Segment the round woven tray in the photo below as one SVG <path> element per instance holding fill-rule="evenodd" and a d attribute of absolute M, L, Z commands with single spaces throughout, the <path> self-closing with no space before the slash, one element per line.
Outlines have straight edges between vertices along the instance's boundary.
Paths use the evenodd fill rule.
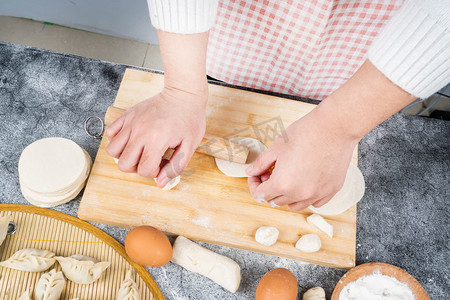
<path fill-rule="evenodd" d="M 115 299 L 121 283 L 124 279 L 127 270 L 134 269 L 133 273 L 142 299 L 161 300 L 165 299 L 159 288 L 145 268 L 133 262 L 126 254 L 123 246 L 113 238 L 97 228 L 77 218 L 53 210 L 25 205 L 0 204 L 0 216 L 12 214 L 14 222 L 17 226 L 17 231 L 6 239 L 0 247 L 0 261 L 5 260 L 18 250 L 26 248 L 35 248 L 44 249 L 54 252 L 58 256 L 69 256 L 75 254 L 81 254 L 93 257 L 100 261 L 110 261 L 111 265 L 97 281 L 88 285 L 77 284 L 67 280 L 61 299 L 79 298 L 80 300 L 97 299 Z M 0 299 L 18 299 L 27 289 L 34 293 L 34 288 L 42 273 L 34 273 L 19 271 L 0 266 Z M 52 268 L 61 269 L 57 262 Z"/>

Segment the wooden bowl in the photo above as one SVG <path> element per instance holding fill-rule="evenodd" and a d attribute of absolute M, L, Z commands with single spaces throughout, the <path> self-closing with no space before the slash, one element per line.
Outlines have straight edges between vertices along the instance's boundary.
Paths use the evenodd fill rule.
<path fill-rule="evenodd" d="M 339 296 L 343 288 L 348 284 L 355 281 L 364 276 L 370 275 L 374 273 L 374 272 L 378 272 L 384 275 L 396 278 L 399 281 L 406 284 L 412 292 L 416 300 L 428 300 L 430 299 L 425 290 L 415 278 L 408 273 L 402 269 L 392 265 L 384 263 L 375 262 L 371 263 L 366 263 L 358 266 L 351 269 L 345 274 L 341 278 L 337 284 L 335 288 L 331 297 L 331 300 L 339 300 Z"/>

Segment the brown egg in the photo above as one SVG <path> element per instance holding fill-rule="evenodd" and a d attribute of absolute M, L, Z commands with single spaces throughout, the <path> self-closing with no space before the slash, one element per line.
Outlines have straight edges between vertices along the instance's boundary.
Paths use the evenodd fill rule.
<path fill-rule="evenodd" d="M 270 271 L 265 274 L 260 280 L 256 290 L 256 300 L 297 300 L 298 289 L 297 280 L 292 272 L 284 268 L 278 268 Z"/>
<path fill-rule="evenodd" d="M 150 267 L 159 267 L 164 265 L 169 262 L 172 257 L 172 246 L 166 235 L 159 230 L 153 227 L 143 225 L 145 226 L 140 226 L 133 229 L 127 234 L 125 241 L 125 250 L 129 257 L 135 262 L 142 265 Z"/>

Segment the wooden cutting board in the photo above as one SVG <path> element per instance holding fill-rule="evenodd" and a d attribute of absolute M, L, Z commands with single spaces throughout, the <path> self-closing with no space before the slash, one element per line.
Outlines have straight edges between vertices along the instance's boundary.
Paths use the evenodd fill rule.
<path fill-rule="evenodd" d="M 89 221 L 130 228 L 145 224 L 154 226 L 169 234 L 182 235 L 194 240 L 217 244 L 294 259 L 337 268 L 348 269 L 355 266 L 356 230 L 356 205 L 342 214 L 326 218 L 334 227 L 335 235 L 332 239 L 314 230 L 305 220 L 311 213 L 308 209 L 299 213 L 292 212 L 287 208 L 272 208 L 266 204 L 259 204 L 254 200 L 249 192 L 246 178 L 235 178 L 227 177 L 218 170 L 213 159 L 203 154 L 195 153 L 183 175 L 180 184 L 170 191 L 164 191 L 156 187 L 154 180 L 141 177 L 136 174 L 128 174 L 120 171 L 113 160 L 105 151 L 108 141 L 103 137 L 78 212 L 80 218 Z M 235 136 L 248 136 L 256 138 L 263 142 L 266 146 L 270 146 L 276 136 L 290 124 L 313 109 L 315 105 L 211 84 L 209 88 L 210 95 L 207 110 L 207 132 L 213 135 L 229 138 Z M 124 76 L 113 106 L 125 109 L 159 92 L 163 86 L 163 76 L 138 70 L 127 69 Z M 299 237 L 308 233 L 317 233 L 322 241 L 322 249 L 315 253 L 302 253 L 294 247 Z M 261 245 L 254 240 L 254 235 L 259 226 L 276 226 L 280 232 L 278 242 L 270 247 Z M 357 150 L 353 156 L 353 162 L 357 164 Z"/>

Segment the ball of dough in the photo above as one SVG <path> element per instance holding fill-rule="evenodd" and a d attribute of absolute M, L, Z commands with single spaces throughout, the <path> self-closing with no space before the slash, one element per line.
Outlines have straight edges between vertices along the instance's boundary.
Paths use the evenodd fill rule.
<path fill-rule="evenodd" d="M 315 287 L 310 289 L 305 292 L 302 298 L 302 300 L 326 300 L 326 295 L 324 289 L 321 287 Z"/>
<path fill-rule="evenodd" d="M 320 231 L 326 234 L 331 238 L 333 237 L 334 227 L 329 223 L 321 216 L 317 214 L 313 214 L 306 218 L 308 223 L 309 224 L 316 228 Z"/>
<path fill-rule="evenodd" d="M 358 167 L 351 163 L 347 172 L 345 180 L 343 187 L 339 190 L 329 202 L 318 208 L 311 206 L 307 207 L 312 211 L 318 214 L 323 215 L 336 215 L 342 213 L 361 200 L 364 194 L 365 190 L 365 183 L 364 178 L 361 172 Z"/>
<path fill-rule="evenodd" d="M 319 237 L 315 234 L 306 234 L 301 237 L 297 242 L 295 247 L 301 251 L 304 252 L 308 253 L 317 252 L 321 247 L 321 241 Z"/>
<path fill-rule="evenodd" d="M 249 177 L 245 171 L 247 167 L 254 163 L 258 156 L 268 148 L 265 145 L 259 141 L 253 138 L 247 137 L 235 137 L 230 139 L 230 141 L 249 148 L 249 152 L 246 163 L 242 164 L 231 162 L 230 161 L 216 158 L 215 159 L 217 166 L 221 172 L 228 176 L 233 177 Z"/>
<path fill-rule="evenodd" d="M 263 226 L 259 228 L 258 229 L 255 234 L 255 240 L 259 243 L 266 246 L 271 246 L 275 244 L 278 238 L 279 234 L 279 232 L 277 228 L 268 226 Z"/>

